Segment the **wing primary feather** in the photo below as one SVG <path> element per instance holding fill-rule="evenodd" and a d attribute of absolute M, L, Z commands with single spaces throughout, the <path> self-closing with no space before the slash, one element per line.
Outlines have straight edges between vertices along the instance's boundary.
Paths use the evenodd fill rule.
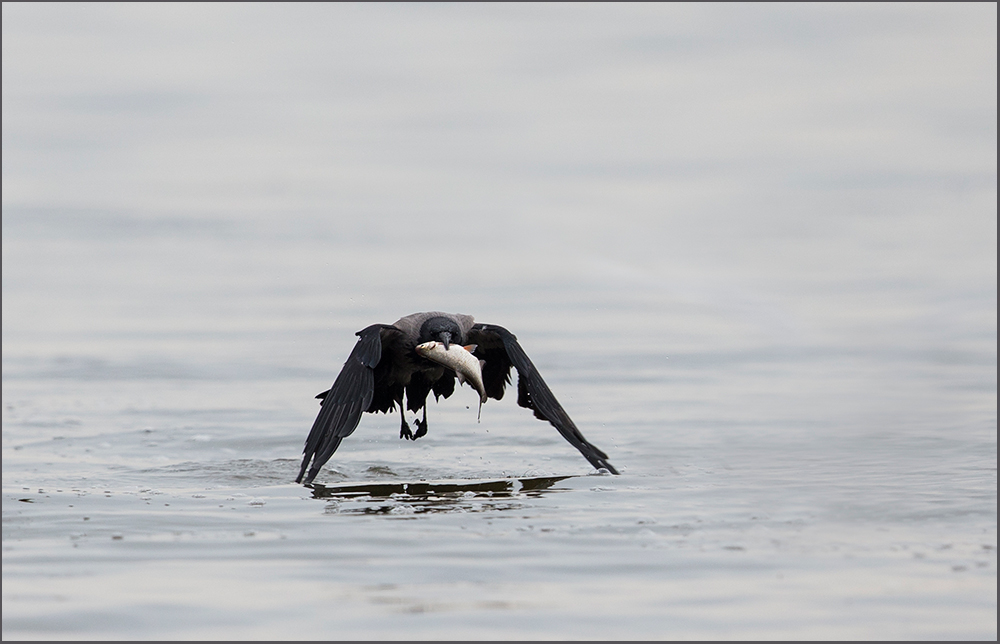
<path fill-rule="evenodd" d="M 614 474 L 619 474 L 615 467 L 608 462 L 606 453 L 587 441 L 558 401 L 518 342 L 516 336 L 504 328 L 494 325 L 477 325 L 486 334 L 494 334 L 502 342 L 507 356 L 518 373 L 518 404 L 534 411 L 535 416 L 552 424 L 567 441 L 579 450 L 584 457 L 597 469 L 603 468 Z"/>
<path fill-rule="evenodd" d="M 321 407 L 304 446 L 304 456 L 296 482 L 310 484 L 323 466 L 339 446 L 340 442 L 354 431 L 360 421 L 362 413 L 368 408 L 374 394 L 374 381 L 373 368 L 381 361 L 382 351 L 381 331 L 386 328 L 396 328 L 376 323 L 357 333 L 359 340 L 331 388 L 322 399 Z M 308 467 L 309 475 L 305 476 Z"/>

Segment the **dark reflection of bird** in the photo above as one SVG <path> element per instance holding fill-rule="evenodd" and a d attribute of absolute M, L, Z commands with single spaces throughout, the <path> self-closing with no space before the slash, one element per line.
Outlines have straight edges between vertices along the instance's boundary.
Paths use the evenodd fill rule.
<path fill-rule="evenodd" d="M 482 375 L 487 397 L 500 400 L 509 381 L 511 365 L 518 371 L 518 405 L 532 410 L 537 418 L 548 421 L 596 468 L 618 474 L 605 453 L 585 439 L 553 394 L 512 333 L 502 327 L 486 324 L 475 324 L 473 316 L 438 312 L 422 312 L 403 317 L 392 325 L 374 324 L 357 333 L 360 338 L 331 389 L 318 395 L 322 400 L 321 409 L 306 441 L 301 469 L 296 481 L 310 484 L 344 439 L 355 430 L 363 412 L 389 412 L 399 405 L 402 419 L 400 438 L 415 440 L 427 434 L 426 399 L 432 390 L 436 398 L 451 396 L 455 387 L 455 372 L 416 354 L 415 346 L 429 341 L 439 341 L 447 347 L 452 343 L 477 345 L 473 354 L 485 362 Z M 416 413 L 423 407 L 423 419 L 416 422 L 416 433 L 410 431 L 402 402 L 406 392 L 406 409 Z"/>

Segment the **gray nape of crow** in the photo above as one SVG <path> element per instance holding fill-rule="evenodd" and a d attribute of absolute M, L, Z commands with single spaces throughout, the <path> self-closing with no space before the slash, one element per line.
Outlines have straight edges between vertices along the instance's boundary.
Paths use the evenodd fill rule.
<path fill-rule="evenodd" d="M 618 474 L 604 452 L 586 440 L 551 391 L 512 333 L 500 326 L 474 323 L 473 316 L 438 312 L 423 312 L 405 316 L 391 325 L 374 324 L 358 332 L 359 340 L 330 390 L 317 395 L 322 399 L 321 408 L 305 443 L 304 456 L 296 482 L 310 484 L 344 439 L 355 430 L 363 412 L 389 412 L 399 406 L 401 415 L 400 438 L 415 440 L 427 434 L 426 399 L 432 391 L 436 399 L 452 395 L 455 387 L 455 372 L 420 356 L 414 350 L 417 345 L 431 341 L 443 342 L 446 349 L 451 343 L 477 345 L 472 355 L 484 361 L 482 377 L 487 396 L 497 400 L 502 399 L 513 366 L 518 372 L 517 404 L 533 411 L 537 419 L 546 420 L 596 468 Z M 415 413 L 423 409 L 423 419 L 416 421 L 416 433 L 410 430 L 403 405 L 405 392 L 407 410 Z"/>

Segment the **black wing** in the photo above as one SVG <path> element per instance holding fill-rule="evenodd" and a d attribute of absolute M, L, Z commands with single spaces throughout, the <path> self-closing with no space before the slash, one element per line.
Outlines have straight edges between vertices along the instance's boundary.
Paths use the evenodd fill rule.
<path fill-rule="evenodd" d="M 304 484 L 311 483 L 322 467 L 337 449 L 341 441 L 355 430 L 364 411 L 368 410 L 374 391 L 374 369 L 382 357 L 382 343 L 381 332 L 383 328 L 396 328 L 376 323 L 357 333 L 360 338 L 330 390 L 319 395 L 323 400 L 320 411 L 305 443 L 304 456 L 296 483 L 301 482 L 311 459 L 312 465 Z"/>
<path fill-rule="evenodd" d="M 513 334 L 503 327 L 486 324 L 475 324 L 468 334 L 468 343 L 478 344 L 474 355 L 484 360 L 483 379 L 487 396 L 498 400 L 502 398 L 506 384 L 510 383 L 510 367 L 514 366 L 518 373 L 518 405 L 534 411 L 535 416 L 552 424 L 566 440 L 579 450 L 584 457 L 597 469 L 605 468 L 614 475 L 619 473 L 607 460 L 607 454 L 587 441 L 555 397 Z"/>

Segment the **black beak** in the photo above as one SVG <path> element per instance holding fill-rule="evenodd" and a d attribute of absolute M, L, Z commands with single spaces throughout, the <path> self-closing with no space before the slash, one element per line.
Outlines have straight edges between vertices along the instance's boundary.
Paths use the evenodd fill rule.
<path fill-rule="evenodd" d="M 451 339 L 451 332 L 442 332 L 438 334 L 440 340 L 444 345 L 446 352 L 449 348 Z"/>

